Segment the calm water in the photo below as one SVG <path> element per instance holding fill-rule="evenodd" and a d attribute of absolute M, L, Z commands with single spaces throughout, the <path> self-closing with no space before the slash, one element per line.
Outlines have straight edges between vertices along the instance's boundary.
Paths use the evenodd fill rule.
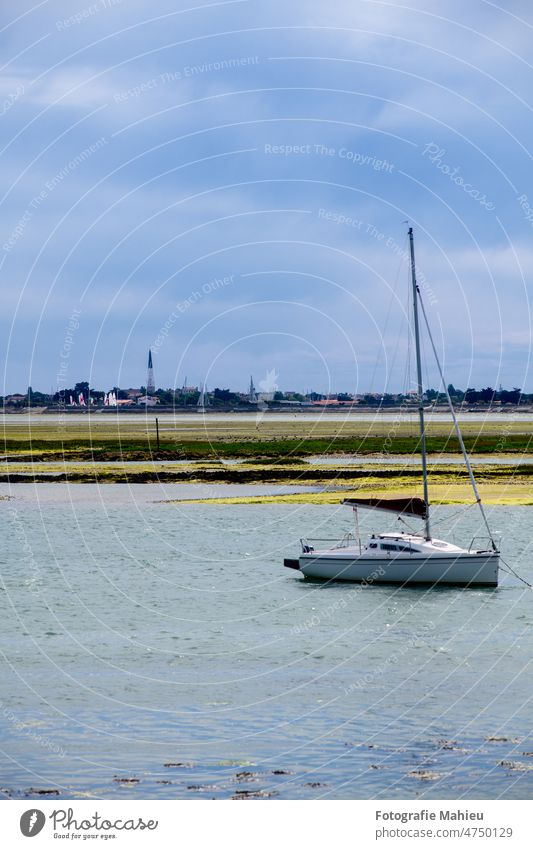
<path fill-rule="evenodd" d="M 137 413 L 90 413 L 90 419 L 93 424 L 109 424 L 117 420 L 121 423 L 136 423 L 140 425 L 145 419 L 152 423 L 156 414 L 163 425 L 173 423 L 226 422 L 255 422 L 256 410 L 246 413 L 159 413 L 155 407 L 150 410 Z M 302 421 L 312 422 L 323 421 L 360 421 L 364 422 L 397 421 L 418 423 L 418 415 L 417 411 L 407 412 L 399 408 L 384 412 L 360 412 L 344 411 L 332 412 L 322 409 L 306 412 L 295 412 L 267 413 L 265 421 L 281 422 Z M 38 426 L 49 426 L 57 423 L 60 417 L 62 426 L 78 426 L 89 421 L 89 413 L 68 413 L 62 415 L 55 413 L 34 414 L 22 413 L 4 414 L 0 415 L 0 423 L 9 425 L 31 424 L 32 428 Z M 466 422 L 494 422 L 503 421 L 528 422 L 533 420 L 533 412 L 495 411 L 485 412 L 457 412 L 458 420 Z M 449 412 L 426 412 L 426 421 L 451 421 Z"/>
<path fill-rule="evenodd" d="M 342 467 L 350 466 L 361 467 L 371 466 L 394 467 L 422 467 L 419 455 L 378 456 L 358 455 L 318 455 L 312 457 L 294 458 L 294 464 L 299 462 L 315 465 Z M 94 468 L 139 469 L 146 469 L 148 465 L 156 470 L 164 470 L 175 466 L 194 465 L 194 460 L 172 460 L 152 461 L 119 461 L 115 462 L 101 461 L 93 461 L 90 466 Z M 474 468 L 482 466 L 503 465 L 510 467 L 526 465 L 533 465 L 533 457 L 520 455 L 491 455 L 470 456 Z M 433 458 L 430 454 L 427 459 L 428 466 L 464 466 L 463 455 L 439 455 Z M 84 464 L 79 461 L 53 460 L 46 462 L 46 474 L 51 473 L 47 471 L 48 467 L 57 468 L 57 475 L 69 468 L 74 468 Z M 220 458 L 219 462 L 227 466 L 246 464 L 248 458 Z M 43 463 L 27 461 L 25 472 L 29 470 L 38 473 L 43 471 Z M 198 465 L 203 467 L 206 461 L 198 461 Z"/>
<path fill-rule="evenodd" d="M 392 466 L 410 466 L 421 467 L 421 460 L 419 455 L 373 456 L 359 455 L 355 456 L 345 455 L 327 455 L 307 458 L 303 461 L 312 464 L 338 466 L 360 466 L 375 465 L 387 467 Z M 533 465 L 533 457 L 525 455 L 492 455 L 470 455 L 470 459 L 474 467 L 497 465 L 513 466 L 526 465 Z M 427 466 L 453 465 L 465 467 L 465 461 L 461 454 L 449 455 L 427 456 Z"/>
<path fill-rule="evenodd" d="M 532 798 L 533 787 L 533 741 L 531 733 L 533 592 L 506 575 L 498 590 L 410 589 L 309 584 L 281 565 L 283 557 L 297 553 L 299 536 L 333 536 L 350 530 L 351 513 L 342 507 L 302 505 L 204 505 L 156 503 L 195 490 L 177 485 L 102 486 L 14 485 L 12 501 L 0 501 L 2 528 L 1 578 L 1 787 L 14 797 L 56 787 L 64 797 L 221 798 L 259 795 L 280 798 Z M 492 508 L 493 527 L 504 534 L 503 554 L 525 577 L 533 578 L 529 544 L 533 534 L 533 507 Z M 475 510 L 434 509 L 440 533 L 468 541 L 479 528 Z M 377 529 L 386 527 L 387 518 L 375 513 L 364 520 Z"/>

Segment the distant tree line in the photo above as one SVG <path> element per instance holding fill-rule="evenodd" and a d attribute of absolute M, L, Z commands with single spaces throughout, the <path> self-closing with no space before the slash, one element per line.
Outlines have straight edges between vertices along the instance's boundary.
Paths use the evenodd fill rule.
<path fill-rule="evenodd" d="M 494 403 L 515 405 L 533 400 L 533 394 L 523 394 L 521 389 L 516 387 L 510 390 L 501 388 L 496 390 L 491 387 L 488 387 L 478 390 L 474 388 L 467 388 L 464 392 L 455 388 L 452 384 L 448 384 L 448 391 L 453 401 L 469 404 L 483 403 L 484 404 L 490 404 Z M 426 394 L 427 399 L 432 401 L 436 399 L 446 401 L 445 393 L 439 393 L 434 390 L 429 390 Z"/>
<path fill-rule="evenodd" d="M 77 382 L 72 388 L 66 388 L 51 394 L 42 393 L 29 387 L 26 393 L 0 397 L 0 404 L 18 408 L 70 405 L 72 399 L 78 405 L 82 396 L 85 406 L 102 404 L 105 392 L 112 391 L 118 400 L 126 400 L 131 397 L 131 391 L 115 387 L 110 390 L 97 390 L 90 387 L 88 381 Z M 272 404 L 283 402 L 308 403 L 320 401 L 351 403 L 374 407 L 412 405 L 417 401 L 415 393 L 369 393 L 358 395 L 347 393 L 322 394 L 313 391 L 305 393 L 275 391 Z M 517 387 L 496 390 L 489 386 L 481 389 L 469 388 L 463 391 L 449 384 L 447 391 L 455 404 L 479 405 L 517 405 L 523 403 L 533 403 L 533 393 L 527 394 Z M 184 406 L 197 404 L 201 393 L 198 388 L 168 389 L 159 388 L 153 394 L 162 406 Z M 238 393 L 226 388 L 217 388 L 205 393 L 205 402 L 214 407 L 231 407 L 248 403 L 247 393 Z M 430 388 L 424 392 L 424 401 L 434 404 L 445 404 L 447 399 L 444 392 Z M 141 386 L 136 394 L 146 395 L 146 387 Z"/>

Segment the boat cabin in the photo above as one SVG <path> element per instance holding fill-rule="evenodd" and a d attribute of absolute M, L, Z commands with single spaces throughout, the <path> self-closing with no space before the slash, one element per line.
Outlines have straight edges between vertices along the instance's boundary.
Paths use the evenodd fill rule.
<path fill-rule="evenodd" d="M 432 554 L 449 552 L 451 554 L 461 552 L 462 549 L 450 543 L 435 539 L 426 540 L 422 537 L 413 534 L 395 533 L 384 533 L 382 534 L 372 534 L 364 548 L 365 553 L 370 556 L 383 557 L 386 552 L 390 556 L 396 556 L 400 554 L 419 554 L 425 557 Z"/>

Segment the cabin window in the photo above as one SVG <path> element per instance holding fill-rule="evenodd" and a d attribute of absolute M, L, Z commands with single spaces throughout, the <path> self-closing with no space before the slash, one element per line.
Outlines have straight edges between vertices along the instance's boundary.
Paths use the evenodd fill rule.
<path fill-rule="evenodd" d="M 375 549 L 377 548 L 377 544 L 375 543 L 370 543 L 368 548 Z"/>
<path fill-rule="evenodd" d="M 398 547 L 395 545 L 384 543 L 381 544 L 381 549 L 387 551 L 397 551 Z"/>

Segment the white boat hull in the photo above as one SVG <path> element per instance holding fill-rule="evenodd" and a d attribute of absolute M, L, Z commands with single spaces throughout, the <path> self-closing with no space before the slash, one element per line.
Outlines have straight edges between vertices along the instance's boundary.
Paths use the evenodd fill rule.
<path fill-rule="evenodd" d="M 468 586 L 498 586 L 499 553 L 495 552 L 463 552 L 454 555 L 412 556 L 399 556 L 387 558 L 369 556 L 344 549 L 340 551 L 318 551 L 301 555 L 299 559 L 299 569 L 306 578 L 370 583 L 419 584 L 438 584 Z"/>

